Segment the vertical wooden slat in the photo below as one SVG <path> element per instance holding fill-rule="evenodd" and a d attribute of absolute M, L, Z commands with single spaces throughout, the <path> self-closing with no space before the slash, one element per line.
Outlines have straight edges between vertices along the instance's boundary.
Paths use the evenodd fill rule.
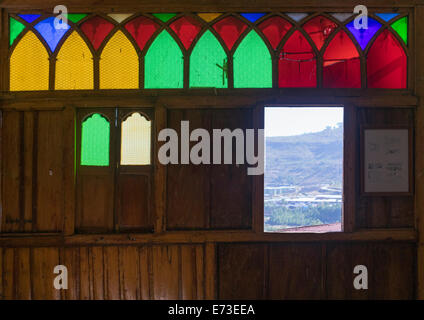
<path fill-rule="evenodd" d="M 119 263 L 121 282 L 120 280 L 121 294 L 121 300 L 136 300 L 140 299 L 139 276 L 139 266 L 140 260 L 138 256 L 138 247 L 119 247 Z"/>
<path fill-rule="evenodd" d="M 114 246 L 112 247 L 104 247 L 104 267 L 105 289 L 105 299 L 110 300 L 120 300 L 120 267 L 118 263 L 119 255 L 118 247 Z"/>
<path fill-rule="evenodd" d="M 31 232 L 33 228 L 32 219 L 33 197 L 33 179 L 32 175 L 33 171 L 33 153 L 34 149 L 33 145 L 34 125 L 34 112 L 24 112 L 24 137 L 23 141 L 24 145 L 24 197 L 24 221 L 22 221 L 23 226 L 24 226 L 22 231 L 27 232 Z"/>
<path fill-rule="evenodd" d="M 15 276 L 14 269 L 14 249 L 12 248 L 4 248 L 3 251 L 3 298 L 7 300 L 15 299 L 14 294 L 14 281 L 15 283 L 14 274 Z"/>
<path fill-rule="evenodd" d="M 4 249 L 2 248 L 0 248 L 0 300 L 4 300 L 5 299 L 3 283 L 4 274 L 3 269 L 3 255 Z"/>
<path fill-rule="evenodd" d="M 79 299 L 86 300 L 93 299 L 92 290 L 92 283 L 93 279 L 91 275 L 91 270 L 90 266 L 91 258 L 89 248 L 85 247 L 79 247 L 79 265 L 80 273 L 79 271 L 80 287 L 80 292 Z"/>
<path fill-rule="evenodd" d="M 67 267 L 68 273 L 68 289 L 64 291 L 64 298 L 67 300 L 78 300 L 80 296 L 80 261 L 79 256 L 80 252 L 80 248 L 74 247 L 76 248 L 63 248 L 63 260 L 62 264 Z"/>
<path fill-rule="evenodd" d="M 174 245 L 173 246 L 161 245 L 161 246 L 152 246 L 153 254 L 153 275 L 154 295 L 154 299 L 161 300 L 172 300 L 179 299 L 179 278 L 178 265 L 179 263 L 178 246 Z"/>
<path fill-rule="evenodd" d="M 264 175 L 255 175 L 252 179 L 252 227 L 255 232 L 260 233 L 264 232 Z M 259 130 L 264 128 L 264 104 L 258 104 L 253 110 L 252 114 L 253 118 L 253 128 Z M 257 142 L 256 144 L 255 150 L 257 153 L 258 147 Z"/>
<path fill-rule="evenodd" d="M 93 288 L 93 294 L 91 299 L 98 300 L 103 300 L 106 298 L 105 293 L 106 288 L 104 275 L 105 271 L 104 254 L 104 247 L 93 247 L 89 249 L 89 256 L 91 260 L 90 272 L 92 276 L 91 281 Z"/>
<path fill-rule="evenodd" d="M 217 298 L 217 260 L 216 243 L 205 243 L 205 251 L 204 255 L 205 259 L 205 270 L 204 274 L 205 278 L 205 299 L 212 300 Z"/>
<path fill-rule="evenodd" d="M 151 248 L 147 246 L 143 246 L 139 248 L 139 268 L 140 290 L 141 296 L 140 298 L 144 300 L 150 300 L 151 296 L 151 289 L 150 282 L 151 284 L 150 278 L 150 276 L 151 278 L 149 265 L 151 261 L 149 261 L 149 252 Z"/>
<path fill-rule="evenodd" d="M 191 246 L 183 245 L 181 248 L 181 272 L 182 290 L 181 295 L 182 299 L 187 300 L 192 300 L 196 298 L 197 294 L 197 283 L 196 285 L 197 278 L 195 261 L 195 253 L 196 255 L 195 247 Z"/>
<path fill-rule="evenodd" d="M 16 284 L 16 294 L 15 299 L 24 299 L 26 300 L 31 299 L 31 285 L 30 254 L 30 248 L 15 248 L 15 260 L 16 264 L 14 268 L 15 268 L 17 276 L 15 280 Z"/>
<path fill-rule="evenodd" d="M 32 298 L 37 300 L 40 299 L 44 300 L 45 299 L 49 300 L 51 299 L 60 300 L 60 291 L 55 289 L 53 285 L 54 278 L 58 275 L 53 273 L 55 266 L 59 265 L 59 252 L 58 248 L 32 248 L 32 259 L 31 263 L 32 267 L 31 274 L 31 283 L 33 295 Z"/>
<path fill-rule="evenodd" d="M 205 266 L 204 260 L 205 256 L 204 251 L 204 245 L 197 245 L 195 249 L 195 257 L 196 275 L 197 279 L 196 282 L 197 288 L 196 290 L 197 294 L 196 299 L 205 299 L 205 281 L 204 264 Z"/>

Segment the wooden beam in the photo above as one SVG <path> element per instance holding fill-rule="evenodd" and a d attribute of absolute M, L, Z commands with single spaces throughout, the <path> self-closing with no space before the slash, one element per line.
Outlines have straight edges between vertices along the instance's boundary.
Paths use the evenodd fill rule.
<path fill-rule="evenodd" d="M 160 163 L 157 155 L 159 147 L 159 143 L 155 140 L 154 144 L 157 148 L 154 148 L 155 155 L 154 159 L 155 159 L 154 187 L 155 208 L 154 213 L 155 211 L 154 227 L 155 233 L 161 233 L 165 231 L 166 221 L 165 223 L 166 215 L 166 175 L 167 171 L 166 167 Z M 167 127 L 167 114 L 164 105 L 158 104 L 155 109 L 155 137 L 159 137 L 159 132 Z"/>

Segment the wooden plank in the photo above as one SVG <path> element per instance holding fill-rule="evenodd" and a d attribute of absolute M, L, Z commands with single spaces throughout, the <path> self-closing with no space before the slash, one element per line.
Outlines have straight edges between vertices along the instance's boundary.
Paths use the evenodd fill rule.
<path fill-rule="evenodd" d="M 104 255 L 104 269 L 105 291 L 105 300 L 119 300 L 121 295 L 120 280 L 120 275 L 119 254 L 118 247 L 115 246 L 111 247 L 103 247 Z"/>
<path fill-rule="evenodd" d="M 3 281 L 3 299 L 7 300 L 11 300 L 15 298 L 15 289 L 14 287 L 16 279 L 15 280 L 14 263 L 14 249 L 10 248 L 3 248 L 3 271 L 2 275 Z"/>
<path fill-rule="evenodd" d="M 139 270 L 140 270 L 139 265 L 140 261 L 137 247 L 119 247 L 119 264 L 121 280 L 120 283 L 121 291 L 121 295 L 120 299 L 125 300 L 137 300 L 141 298 L 140 289 L 139 285 L 141 280 L 139 278 L 140 274 Z"/>
<path fill-rule="evenodd" d="M 179 284 L 180 279 L 178 245 L 169 246 L 165 245 L 163 246 L 153 246 L 152 251 L 153 261 L 152 259 L 154 294 L 154 299 L 159 300 L 173 300 L 180 299 Z"/>
<path fill-rule="evenodd" d="M 196 245 L 195 248 L 195 257 L 196 279 L 196 294 L 197 294 L 195 298 L 200 300 L 205 299 L 205 261 L 204 246 L 202 245 Z M 215 273 L 213 273 L 208 277 L 214 277 Z"/>
<path fill-rule="evenodd" d="M 196 299 L 197 295 L 197 281 L 196 258 L 196 246 L 182 245 L 181 248 L 181 272 L 182 290 L 181 295 L 182 299 L 187 300 L 191 300 Z"/>
<path fill-rule="evenodd" d="M 240 299 L 266 299 L 266 292 L 264 292 L 264 276 L 266 271 L 265 258 L 266 245 L 262 244 L 220 244 L 218 248 L 218 298 L 223 300 Z"/>
<path fill-rule="evenodd" d="M 218 295 L 217 279 L 218 275 L 217 264 L 218 260 L 217 255 L 217 244 L 209 242 L 204 245 L 204 255 L 205 259 L 204 266 L 205 288 L 205 299 L 209 300 L 213 300 L 217 299 Z"/>
<path fill-rule="evenodd" d="M 79 300 L 80 294 L 81 289 L 80 288 L 81 283 L 80 282 L 80 277 L 81 269 L 80 262 L 81 264 L 80 257 L 80 248 L 77 247 L 73 248 L 63 248 L 63 265 L 67 267 L 68 273 L 68 289 L 64 291 L 64 299 L 69 300 Z"/>
<path fill-rule="evenodd" d="M 8 187 L 3 189 L 2 202 L 3 200 L 2 219 L 2 232 L 16 232 L 20 230 L 21 210 L 21 185 L 22 181 L 21 172 L 21 145 L 22 141 L 21 130 L 21 117 L 19 112 L 10 111 L 6 112 L 3 112 L 2 148 L 2 185 Z"/>
<path fill-rule="evenodd" d="M 357 151 L 359 150 L 357 144 L 357 132 L 358 128 L 357 124 L 356 111 L 354 106 L 348 105 L 344 107 L 344 121 L 343 164 L 343 220 L 342 227 L 344 232 L 353 232 L 355 229 L 356 201 L 358 187 L 357 186 L 358 169 L 357 164 Z"/>
<path fill-rule="evenodd" d="M 140 295 L 141 293 L 140 299 L 145 300 L 150 300 L 153 294 L 151 291 L 152 286 L 151 285 L 152 279 L 152 275 L 150 270 L 151 258 L 150 260 L 151 252 L 151 247 L 143 246 L 139 247 L 139 251 L 140 281 Z"/>
<path fill-rule="evenodd" d="M 55 289 L 53 285 L 54 278 L 58 276 L 53 273 L 55 266 L 59 265 L 59 252 L 58 248 L 31 248 L 31 277 L 32 299 L 39 300 L 59 300 L 61 296 L 60 291 Z"/>
<path fill-rule="evenodd" d="M 252 177 L 252 211 L 253 219 L 252 226 L 254 231 L 258 233 L 264 233 L 264 175 L 256 175 Z M 264 104 L 259 104 L 255 106 L 252 112 L 253 122 L 253 128 L 259 130 L 264 129 Z M 254 149 L 257 150 L 257 147 Z"/>
<path fill-rule="evenodd" d="M 89 249 L 89 257 L 91 258 L 90 269 L 91 277 L 92 275 L 91 281 L 93 289 L 93 295 L 89 299 L 99 300 L 103 300 L 107 298 L 105 292 L 107 289 L 105 282 L 105 272 L 104 251 L 104 247 L 93 247 Z"/>
<path fill-rule="evenodd" d="M 24 221 L 20 221 L 23 223 L 23 232 L 31 232 L 33 229 L 32 219 L 33 207 L 33 158 L 34 146 L 33 142 L 34 130 L 34 112 L 24 112 L 24 137 L 23 141 L 24 145 L 24 197 Z"/>
<path fill-rule="evenodd" d="M 3 283 L 4 274 L 3 269 L 3 263 L 4 259 L 3 255 L 4 249 L 0 247 L 0 300 L 4 300 L 5 299 Z"/>
<path fill-rule="evenodd" d="M 31 287 L 30 252 L 30 248 L 16 248 L 15 251 L 15 261 L 16 265 L 14 266 L 15 270 L 16 277 L 15 282 L 16 289 L 15 298 L 21 300 L 27 300 L 31 299 Z"/>
<path fill-rule="evenodd" d="M 57 111 L 39 112 L 38 127 L 38 147 L 37 152 L 38 156 L 37 165 L 37 211 L 36 231 L 41 232 L 61 232 L 63 227 L 64 205 L 64 189 L 63 185 L 64 179 L 64 174 L 63 170 L 64 166 L 63 161 L 64 157 L 63 152 L 63 126 L 62 113 Z"/>
<path fill-rule="evenodd" d="M 304 244 L 273 244 L 270 246 L 269 269 L 269 299 L 276 299 L 280 300 L 293 299 L 323 299 L 325 295 L 324 290 L 324 283 L 322 283 L 322 273 L 321 244 L 306 243 Z"/>
<path fill-rule="evenodd" d="M 80 283 L 79 281 L 80 290 L 79 299 L 84 300 L 93 299 L 93 284 L 92 267 L 91 269 L 92 262 L 92 258 L 90 255 L 90 249 L 87 247 L 80 247 L 79 249 L 80 263 L 79 268 L 80 270 L 79 275 Z"/>

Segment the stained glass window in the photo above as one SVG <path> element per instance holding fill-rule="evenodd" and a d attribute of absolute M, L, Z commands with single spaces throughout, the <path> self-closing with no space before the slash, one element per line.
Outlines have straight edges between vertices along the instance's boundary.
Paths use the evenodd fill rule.
<path fill-rule="evenodd" d="M 62 21 L 61 28 L 56 28 L 54 24 L 55 19 L 53 16 L 42 21 L 35 25 L 35 28 L 44 39 L 47 43 L 52 52 L 54 52 L 59 42 L 69 29 L 70 27 L 69 25 Z"/>
<path fill-rule="evenodd" d="M 298 22 L 302 20 L 303 19 L 309 15 L 306 13 L 287 13 L 285 14 L 294 20 L 294 21 Z"/>
<path fill-rule="evenodd" d="M 275 50 L 287 32 L 291 29 L 292 25 L 287 21 L 279 16 L 275 16 L 270 18 L 259 24 L 259 28 L 263 33 L 269 41 L 271 45 Z"/>
<path fill-rule="evenodd" d="M 12 54 L 10 60 L 10 91 L 24 91 L 47 90 L 49 89 L 49 56 L 47 50 L 37 37 L 32 31 L 28 31 L 23 38 L 19 41 Z"/>
<path fill-rule="evenodd" d="M 26 27 L 20 22 L 12 18 L 10 18 L 10 33 L 9 42 L 11 46 L 15 40 L 21 33 Z"/>
<path fill-rule="evenodd" d="M 149 49 L 145 57 L 145 88 L 151 89 L 152 88 L 183 88 L 183 76 L 184 62 L 181 50 L 175 41 L 165 29 L 157 37 Z"/>
<path fill-rule="evenodd" d="M 331 16 L 338 20 L 338 21 L 343 22 L 347 20 L 351 17 L 352 17 L 352 13 L 332 13 Z"/>
<path fill-rule="evenodd" d="M 383 20 L 387 22 L 391 20 L 399 15 L 398 13 L 377 13 L 376 16 L 377 16 Z"/>
<path fill-rule="evenodd" d="M 248 20 L 253 23 L 257 21 L 257 20 L 261 18 L 266 14 L 264 13 L 241 13 L 241 17 L 242 16 Z"/>
<path fill-rule="evenodd" d="M 317 16 L 306 23 L 303 28 L 309 35 L 314 42 L 318 50 L 320 50 L 324 44 L 326 40 L 332 33 L 337 27 L 337 24 L 330 20 L 322 16 Z"/>
<path fill-rule="evenodd" d="M 210 31 L 206 31 L 199 40 L 193 50 L 190 59 L 190 87 L 204 87 L 227 88 L 227 57 L 225 52 L 221 45 L 214 35 Z"/>
<path fill-rule="evenodd" d="M 359 55 L 355 45 L 344 31 L 340 31 L 332 40 L 327 48 L 323 57 L 323 86 L 329 88 L 361 88 L 361 71 Z"/>
<path fill-rule="evenodd" d="M 81 165 L 86 166 L 109 166 L 110 131 L 110 125 L 108 120 L 100 114 L 96 113 L 87 118 L 82 124 L 81 137 Z"/>
<path fill-rule="evenodd" d="M 378 30 L 380 29 L 381 25 L 378 21 L 369 17 L 368 18 L 368 29 L 359 29 L 355 28 L 354 21 L 352 21 L 348 24 L 346 26 L 348 29 L 353 35 L 358 42 L 363 51 L 365 49 L 369 42 Z"/>
<path fill-rule="evenodd" d="M 143 116 L 138 113 L 134 113 L 123 122 L 122 121 L 121 136 L 121 165 L 149 165 L 151 162 L 151 121 L 148 120 Z"/>
<path fill-rule="evenodd" d="M 188 49 L 200 31 L 202 26 L 200 22 L 189 16 L 187 17 L 182 17 L 175 21 L 171 25 L 171 29 L 176 33 L 178 37 L 181 41 L 186 49 Z"/>
<path fill-rule="evenodd" d="M 407 80 L 407 57 L 402 47 L 390 31 L 386 29 L 379 35 L 369 50 L 367 58 L 367 78 L 369 88 L 378 88 L 401 89 L 406 88 Z"/>
<path fill-rule="evenodd" d="M 116 21 L 116 22 L 121 23 L 125 20 L 133 15 L 134 14 L 109 14 L 107 15 Z"/>
<path fill-rule="evenodd" d="M 240 36 L 245 30 L 247 27 L 245 23 L 238 19 L 232 16 L 229 16 L 219 21 L 212 26 L 221 37 L 227 46 L 228 49 L 231 50 L 233 46 Z"/>
<path fill-rule="evenodd" d="M 39 14 L 20 14 L 19 17 L 20 17 L 24 20 L 29 23 L 31 23 L 38 19 L 38 18 L 42 16 Z"/>
<path fill-rule="evenodd" d="M 133 45 L 123 33 L 122 31 L 117 31 L 106 45 L 102 52 L 100 60 L 100 89 L 139 89 L 139 58 Z"/>
<path fill-rule="evenodd" d="M 280 53 L 278 69 L 279 73 L 278 77 L 279 87 L 317 87 L 316 61 L 315 54 L 311 46 L 304 36 L 299 31 L 295 31 L 285 44 L 281 53 Z"/>
<path fill-rule="evenodd" d="M 233 60 L 234 68 L 234 88 L 265 88 L 272 87 L 272 62 L 270 52 L 260 36 L 253 29 L 242 41 L 234 54 Z"/>
<path fill-rule="evenodd" d="M 55 89 L 58 90 L 88 90 L 93 89 L 94 83 L 93 58 L 91 52 L 86 44 L 79 34 L 75 30 L 68 38 L 63 45 L 60 50 L 57 57 L 56 66 Z"/>
<path fill-rule="evenodd" d="M 85 21 L 81 26 L 81 29 L 86 36 L 90 41 L 96 51 L 100 47 L 104 40 L 114 27 L 114 25 L 110 22 L 100 17 L 96 16 Z"/>
<path fill-rule="evenodd" d="M 150 19 L 143 16 L 139 16 L 126 24 L 125 27 L 132 36 L 139 46 L 140 50 L 143 50 L 146 44 L 159 27 L 157 23 Z"/>
<path fill-rule="evenodd" d="M 154 13 L 153 16 L 154 16 L 163 22 L 165 22 L 165 23 L 177 15 L 174 13 Z"/>
<path fill-rule="evenodd" d="M 404 17 L 394 22 L 391 26 L 398 34 L 405 43 L 406 44 L 408 44 L 408 17 Z"/>
<path fill-rule="evenodd" d="M 214 20 L 223 14 L 221 13 L 198 13 L 198 16 L 204 20 L 204 21 L 209 22 L 213 21 Z"/>

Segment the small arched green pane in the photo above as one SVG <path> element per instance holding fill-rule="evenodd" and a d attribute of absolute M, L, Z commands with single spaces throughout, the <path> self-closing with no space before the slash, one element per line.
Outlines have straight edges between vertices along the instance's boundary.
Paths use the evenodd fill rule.
<path fill-rule="evenodd" d="M 204 35 L 200 39 L 193 50 L 190 59 L 190 87 L 204 87 L 227 88 L 227 57 L 225 52 L 221 45 L 214 35 L 210 31 L 206 31 Z"/>
<path fill-rule="evenodd" d="M 170 88 L 183 88 L 183 81 L 184 77 L 183 74 L 184 64 L 183 55 L 179 47 L 175 41 L 165 29 L 157 37 L 149 49 L 145 57 L 145 88 L 151 89 Z"/>
<path fill-rule="evenodd" d="M 177 15 L 174 13 L 154 13 L 153 16 L 154 16 L 163 22 L 165 22 L 165 23 Z"/>
<path fill-rule="evenodd" d="M 10 45 L 12 45 L 15 39 L 20 35 L 22 31 L 26 28 L 25 25 L 18 21 L 13 18 L 10 18 Z"/>
<path fill-rule="evenodd" d="M 108 120 L 101 115 L 96 113 L 89 117 L 82 123 L 81 138 L 81 165 L 88 166 L 109 166 L 109 156 L 110 134 L 110 125 Z"/>
<path fill-rule="evenodd" d="M 395 30 L 405 43 L 406 44 L 408 44 L 408 17 L 404 17 L 400 19 L 391 24 L 391 27 Z"/>
<path fill-rule="evenodd" d="M 81 20 L 87 16 L 87 14 L 71 13 L 73 14 L 67 14 L 67 18 L 74 23 L 78 23 Z"/>
<path fill-rule="evenodd" d="M 270 53 L 264 42 L 256 32 L 253 29 L 240 44 L 235 53 L 233 58 L 234 70 L 234 88 L 267 88 L 272 87 L 272 62 Z"/>

